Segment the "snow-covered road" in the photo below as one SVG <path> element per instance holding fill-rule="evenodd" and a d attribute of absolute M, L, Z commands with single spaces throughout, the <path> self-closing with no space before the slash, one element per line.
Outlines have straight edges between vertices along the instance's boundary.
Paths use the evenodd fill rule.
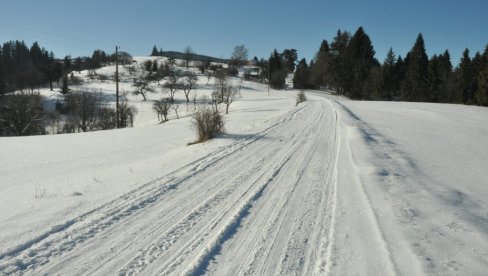
<path fill-rule="evenodd" d="M 140 272 L 147 274 L 200 274 L 207 272 L 214 274 L 284 274 L 297 273 L 314 274 L 329 271 L 336 188 L 336 164 L 338 149 L 337 115 L 327 100 L 317 98 L 270 122 L 266 128 L 256 134 L 240 137 L 234 142 L 198 160 L 80 216 L 42 235 L 0 255 L 0 272 L 7 274 L 16 273 L 78 275 L 134 274 Z"/>
<path fill-rule="evenodd" d="M 260 85 L 254 85 L 231 113 L 230 128 L 236 131 L 209 143 L 187 147 L 176 146 L 186 137 L 187 121 L 173 121 L 162 128 L 144 127 L 149 133 L 141 136 L 137 129 L 59 137 L 57 143 L 70 145 L 74 141 L 85 140 L 96 149 L 86 154 L 88 162 L 60 154 L 54 159 L 68 168 L 83 166 L 88 176 L 99 173 L 92 161 L 101 160 L 101 171 L 111 175 L 120 168 L 130 166 L 130 173 L 121 171 L 121 175 L 99 181 L 87 195 L 33 199 L 33 203 L 44 207 L 37 209 L 21 202 L 8 204 L 22 209 L 17 214 L 14 208 L 8 209 L 12 214 L 3 215 L 4 228 L 0 242 L 8 249 L 0 248 L 0 275 L 202 275 L 407 275 L 442 274 L 483 275 L 488 269 L 488 216 L 486 170 L 488 161 L 488 132 L 488 112 L 486 108 L 422 103 L 358 102 L 310 91 L 308 102 L 292 108 L 293 93 L 273 90 L 271 98 Z M 22 191 L 28 190 L 31 179 L 41 175 L 44 182 L 74 176 L 73 169 L 50 177 L 49 164 L 24 177 L 10 167 L 3 177 L 14 185 L 5 185 L 7 197 L 15 195 L 16 186 Z M 140 171 L 145 160 L 155 160 L 165 153 L 172 166 L 149 165 L 142 175 L 131 171 L 133 166 Z M 127 185 L 114 190 L 128 175 L 156 178 L 129 189 Z M 147 137 L 147 142 L 124 149 L 117 143 L 115 155 L 108 145 L 114 141 L 137 141 Z M 171 134 L 170 144 L 158 143 L 157 136 Z M 32 143 L 40 141 L 49 147 L 47 137 L 22 140 Z M 46 216 L 44 224 L 36 227 L 34 216 Z M 4 140 L 8 144 L 3 151 L 15 146 L 15 140 Z M 102 196 L 120 193 L 103 202 Z M 72 200 L 79 210 L 63 202 Z M 29 164 L 22 155 L 18 162 Z M 151 154 L 158 145 L 164 149 Z M 67 214 L 64 221 L 58 214 Z M 49 210 L 60 209 L 56 214 Z"/>

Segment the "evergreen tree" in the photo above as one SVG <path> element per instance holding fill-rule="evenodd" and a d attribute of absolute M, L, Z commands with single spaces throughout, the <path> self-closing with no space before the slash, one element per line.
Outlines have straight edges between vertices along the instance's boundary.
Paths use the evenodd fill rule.
<path fill-rule="evenodd" d="M 282 54 L 286 72 L 288 74 L 293 73 L 295 70 L 295 63 L 296 63 L 298 58 L 297 51 L 296 49 L 285 49 Z"/>
<path fill-rule="evenodd" d="M 394 99 L 400 99 L 401 97 L 401 84 L 404 82 L 406 73 L 406 64 L 403 58 L 399 55 L 397 59 L 397 61 L 395 65 L 396 87 L 394 94 Z"/>
<path fill-rule="evenodd" d="M 452 73 L 453 67 L 450 59 L 450 55 L 447 49 L 444 53 L 438 56 L 438 77 L 440 80 L 440 84 L 438 93 L 436 93 L 436 97 L 435 102 L 448 102 L 449 96 L 449 88 L 452 78 Z"/>
<path fill-rule="evenodd" d="M 395 55 L 391 47 L 388 52 L 382 67 L 382 73 L 383 85 L 381 91 L 381 98 L 385 100 L 392 100 L 396 90 L 398 89 L 398 78 L 396 70 L 396 66 L 397 62 Z"/>
<path fill-rule="evenodd" d="M 157 48 L 156 45 L 154 45 L 151 53 L 151 56 L 159 56 L 159 53 Z"/>
<path fill-rule="evenodd" d="M 469 55 L 469 50 L 465 49 L 459 65 L 459 88 L 462 94 L 462 103 L 472 104 L 474 100 L 474 78 L 475 76 L 473 63 Z"/>
<path fill-rule="evenodd" d="M 425 48 L 424 40 L 422 34 L 419 34 L 413 47 L 408 54 L 406 60 L 406 73 L 405 78 L 402 89 L 403 90 L 402 97 L 404 100 L 411 101 L 424 101 L 428 99 L 428 86 L 426 81 L 428 74 L 428 63 L 429 63 Z"/>
<path fill-rule="evenodd" d="M 345 57 L 345 53 L 350 39 L 350 35 L 347 31 L 341 32 L 339 29 L 330 46 L 331 60 L 331 64 L 332 64 L 330 72 L 330 82 L 331 86 L 335 89 L 337 93 L 342 94 L 344 93 L 344 90 L 348 83 L 350 74 L 349 75 Z"/>
<path fill-rule="evenodd" d="M 477 101 L 476 96 L 478 88 L 478 78 L 484 68 L 484 60 L 482 55 L 478 52 L 477 52 L 472 60 L 473 71 L 472 90 L 472 98 L 470 103 L 467 104 L 480 104 Z"/>
<path fill-rule="evenodd" d="M 270 85 L 274 88 L 280 89 L 284 87 L 285 84 L 286 72 L 284 64 L 282 57 L 283 56 L 279 54 L 275 48 L 268 61 L 269 65 L 269 80 Z"/>
<path fill-rule="evenodd" d="M 369 91 L 363 91 L 364 84 L 369 77 L 372 68 L 378 63 L 374 57 L 375 53 L 369 36 L 365 33 L 363 28 L 360 26 L 352 37 L 347 47 L 345 54 L 345 66 L 350 73 L 350 81 L 344 85 L 345 94 L 350 97 L 356 99 L 366 98 L 366 95 L 370 93 Z"/>
<path fill-rule="evenodd" d="M 305 58 L 303 58 L 298 64 L 294 74 L 293 81 L 293 87 L 297 89 L 305 89 L 310 88 L 310 71 Z"/>
<path fill-rule="evenodd" d="M 475 95 L 476 101 L 478 105 L 488 106 L 488 66 L 484 66 L 486 67 L 479 73 L 477 80 L 477 90 Z"/>
<path fill-rule="evenodd" d="M 376 65 L 371 68 L 367 78 L 362 85 L 362 93 L 361 98 L 371 100 L 383 100 L 382 90 L 384 85 L 384 80 L 383 73 L 379 65 Z"/>
<path fill-rule="evenodd" d="M 62 80 L 62 85 L 61 90 L 60 92 L 64 95 L 68 94 L 69 90 L 70 90 L 69 88 L 68 79 L 67 75 L 65 75 Z"/>
<path fill-rule="evenodd" d="M 331 60 L 331 56 L 328 42 L 325 40 L 323 40 L 319 49 L 315 57 L 315 61 L 312 67 L 312 61 L 310 66 L 311 78 L 311 82 L 315 87 L 328 86 L 330 83 L 330 74 Z"/>
<path fill-rule="evenodd" d="M 438 102 L 440 95 L 441 80 L 440 73 L 440 68 L 439 70 L 440 64 L 439 57 L 435 54 L 430 60 L 428 66 L 427 84 L 428 88 L 428 97 L 425 99 L 432 102 Z"/>

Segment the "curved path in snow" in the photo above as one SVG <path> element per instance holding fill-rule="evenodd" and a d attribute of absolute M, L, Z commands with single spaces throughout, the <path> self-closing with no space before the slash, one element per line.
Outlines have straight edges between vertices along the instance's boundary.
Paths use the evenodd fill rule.
<path fill-rule="evenodd" d="M 121 275 L 148 274 L 152 275 L 247 274 L 322 274 L 330 270 L 336 198 L 337 159 L 339 148 L 338 114 L 326 99 L 316 98 L 301 105 L 289 113 L 269 123 L 268 127 L 257 134 L 240 138 L 228 146 L 126 194 L 119 198 L 60 225 L 41 236 L 0 254 L 0 274 L 97 275 L 117 274 Z"/>

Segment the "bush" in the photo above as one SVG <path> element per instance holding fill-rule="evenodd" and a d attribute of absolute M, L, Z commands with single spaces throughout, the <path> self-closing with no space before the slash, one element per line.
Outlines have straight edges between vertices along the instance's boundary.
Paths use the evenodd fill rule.
<path fill-rule="evenodd" d="M 124 101 L 119 104 L 119 118 L 120 122 L 119 127 L 122 128 L 133 127 L 134 122 L 136 114 L 138 113 L 137 109 L 133 106 L 128 105 L 127 101 Z"/>
<path fill-rule="evenodd" d="M 40 135 L 46 134 L 45 123 L 45 112 L 43 108 L 44 98 L 38 94 L 16 94 L 14 95 L 7 95 L 0 98 L 0 136 L 17 136 Z"/>
<path fill-rule="evenodd" d="M 171 105 L 171 100 L 168 98 L 163 98 L 165 99 L 158 100 L 153 103 L 153 109 L 158 115 L 158 119 L 160 122 L 161 123 L 168 121 L 167 117 L 172 104 Z"/>
<path fill-rule="evenodd" d="M 307 99 L 305 94 L 303 90 L 302 90 L 297 94 L 296 101 L 296 105 L 297 105 L 302 102 L 305 102 Z"/>
<path fill-rule="evenodd" d="M 197 131 L 198 139 L 195 143 L 205 142 L 206 141 L 214 138 L 224 132 L 224 122 L 223 118 L 220 113 L 216 112 L 211 108 L 205 105 L 201 105 L 197 110 L 193 116 L 193 125 Z"/>

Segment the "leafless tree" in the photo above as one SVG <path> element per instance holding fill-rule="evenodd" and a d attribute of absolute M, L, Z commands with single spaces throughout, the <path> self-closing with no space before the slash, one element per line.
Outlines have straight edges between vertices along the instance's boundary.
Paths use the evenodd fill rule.
<path fill-rule="evenodd" d="M 190 71 L 185 73 L 184 72 L 182 79 L 181 86 L 184 92 L 186 99 L 187 102 L 189 102 L 189 95 L 191 91 L 197 87 L 198 79 L 198 78 L 196 74 Z"/>
<path fill-rule="evenodd" d="M 226 108 L 226 114 L 228 114 L 229 110 L 229 106 L 238 98 L 239 90 L 238 88 L 230 85 L 225 85 L 223 88 L 223 93 L 222 102 L 225 104 Z"/>
<path fill-rule="evenodd" d="M 223 99 L 224 93 L 224 88 L 227 84 L 227 75 L 224 69 L 222 68 L 216 71 L 214 75 L 215 79 L 215 84 L 217 87 L 217 91 L 220 91 L 220 99 Z M 222 101 L 218 102 L 221 103 Z"/>
<path fill-rule="evenodd" d="M 179 119 L 178 113 L 179 105 L 177 104 L 173 104 L 172 107 L 173 111 L 174 110 L 176 117 L 176 119 Z"/>
<path fill-rule="evenodd" d="M 155 101 L 153 105 L 153 109 L 158 115 L 158 120 L 162 123 L 166 122 L 168 120 L 167 117 L 172 104 L 169 98 L 163 98 L 163 99 Z"/>
<path fill-rule="evenodd" d="M 124 95 L 124 99 L 119 105 L 119 126 L 122 128 L 133 127 L 136 114 L 137 114 L 137 109 L 133 106 L 129 105 L 127 100 Z"/>
<path fill-rule="evenodd" d="M 0 135 L 4 135 L 8 136 L 13 135 L 17 136 L 38 135 L 45 134 L 45 112 L 43 109 L 43 98 L 38 94 L 31 94 L 23 93 L 21 94 L 11 95 L 0 97 Z"/>
<path fill-rule="evenodd" d="M 187 70 L 189 68 L 189 64 L 191 61 L 193 57 L 194 53 L 191 47 L 189 46 L 187 46 L 184 51 L 184 58 L 186 65 Z"/>
<path fill-rule="evenodd" d="M 211 105 L 213 111 L 217 113 L 220 113 L 219 106 L 220 103 L 222 103 L 222 98 L 221 91 L 217 90 L 216 90 L 212 92 L 210 99 L 208 99 L 208 104 Z"/>
<path fill-rule="evenodd" d="M 165 91 L 169 96 L 171 103 L 175 102 L 174 101 L 174 97 L 177 90 L 181 88 L 180 83 L 179 81 L 181 77 L 181 73 L 178 71 L 170 71 L 167 77 L 167 80 L 163 87 Z"/>
<path fill-rule="evenodd" d="M 144 101 L 146 101 L 147 100 L 146 95 L 147 93 L 151 93 L 155 92 L 153 88 L 150 87 L 150 80 L 149 76 L 141 76 L 141 77 L 134 79 L 133 86 L 135 89 L 133 92 L 134 95 L 140 95 L 142 96 Z"/>
<path fill-rule="evenodd" d="M 68 95 L 70 96 L 67 97 L 69 109 L 68 114 L 68 120 L 67 124 L 79 131 L 87 132 L 92 130 L 96 128 L 97 118 L 100 105 L 99 98 L 96 93 L 93 93 L 89 91 L 77 91 Z"/>
<path fill-rule="evenodd" d="M 168 74 L 169 71 L 170 73 L 170 67 L 168 63 L 165 63 L 160 66 L 159 66 L 157 71 L 155 73 L 155 78 L 157 81 L 158 85 L 159 85 L 161 80 L 165 78 Z"/>
<path fill-rule="evenodd" d="M 248 57 L 248 51 L 244 45 L 239 45 L 235 47 L 231 57 L 232 63 L 233 63 L 238 67 L 242 66 L 247 59 Z"/>
<path fill-rule="evenodd" d="M 206 71 L 207 80 L 207 84 L 208 84 L 210 80 L 213 75 L 213 73 L 209 70 Z"/>
<path fill-rule="evenodd" d="M 168 65 L 169 65 L 171 69 L 175 67 L 176 65 L 176 59 L 173 57 L 168 57 Z"/>

